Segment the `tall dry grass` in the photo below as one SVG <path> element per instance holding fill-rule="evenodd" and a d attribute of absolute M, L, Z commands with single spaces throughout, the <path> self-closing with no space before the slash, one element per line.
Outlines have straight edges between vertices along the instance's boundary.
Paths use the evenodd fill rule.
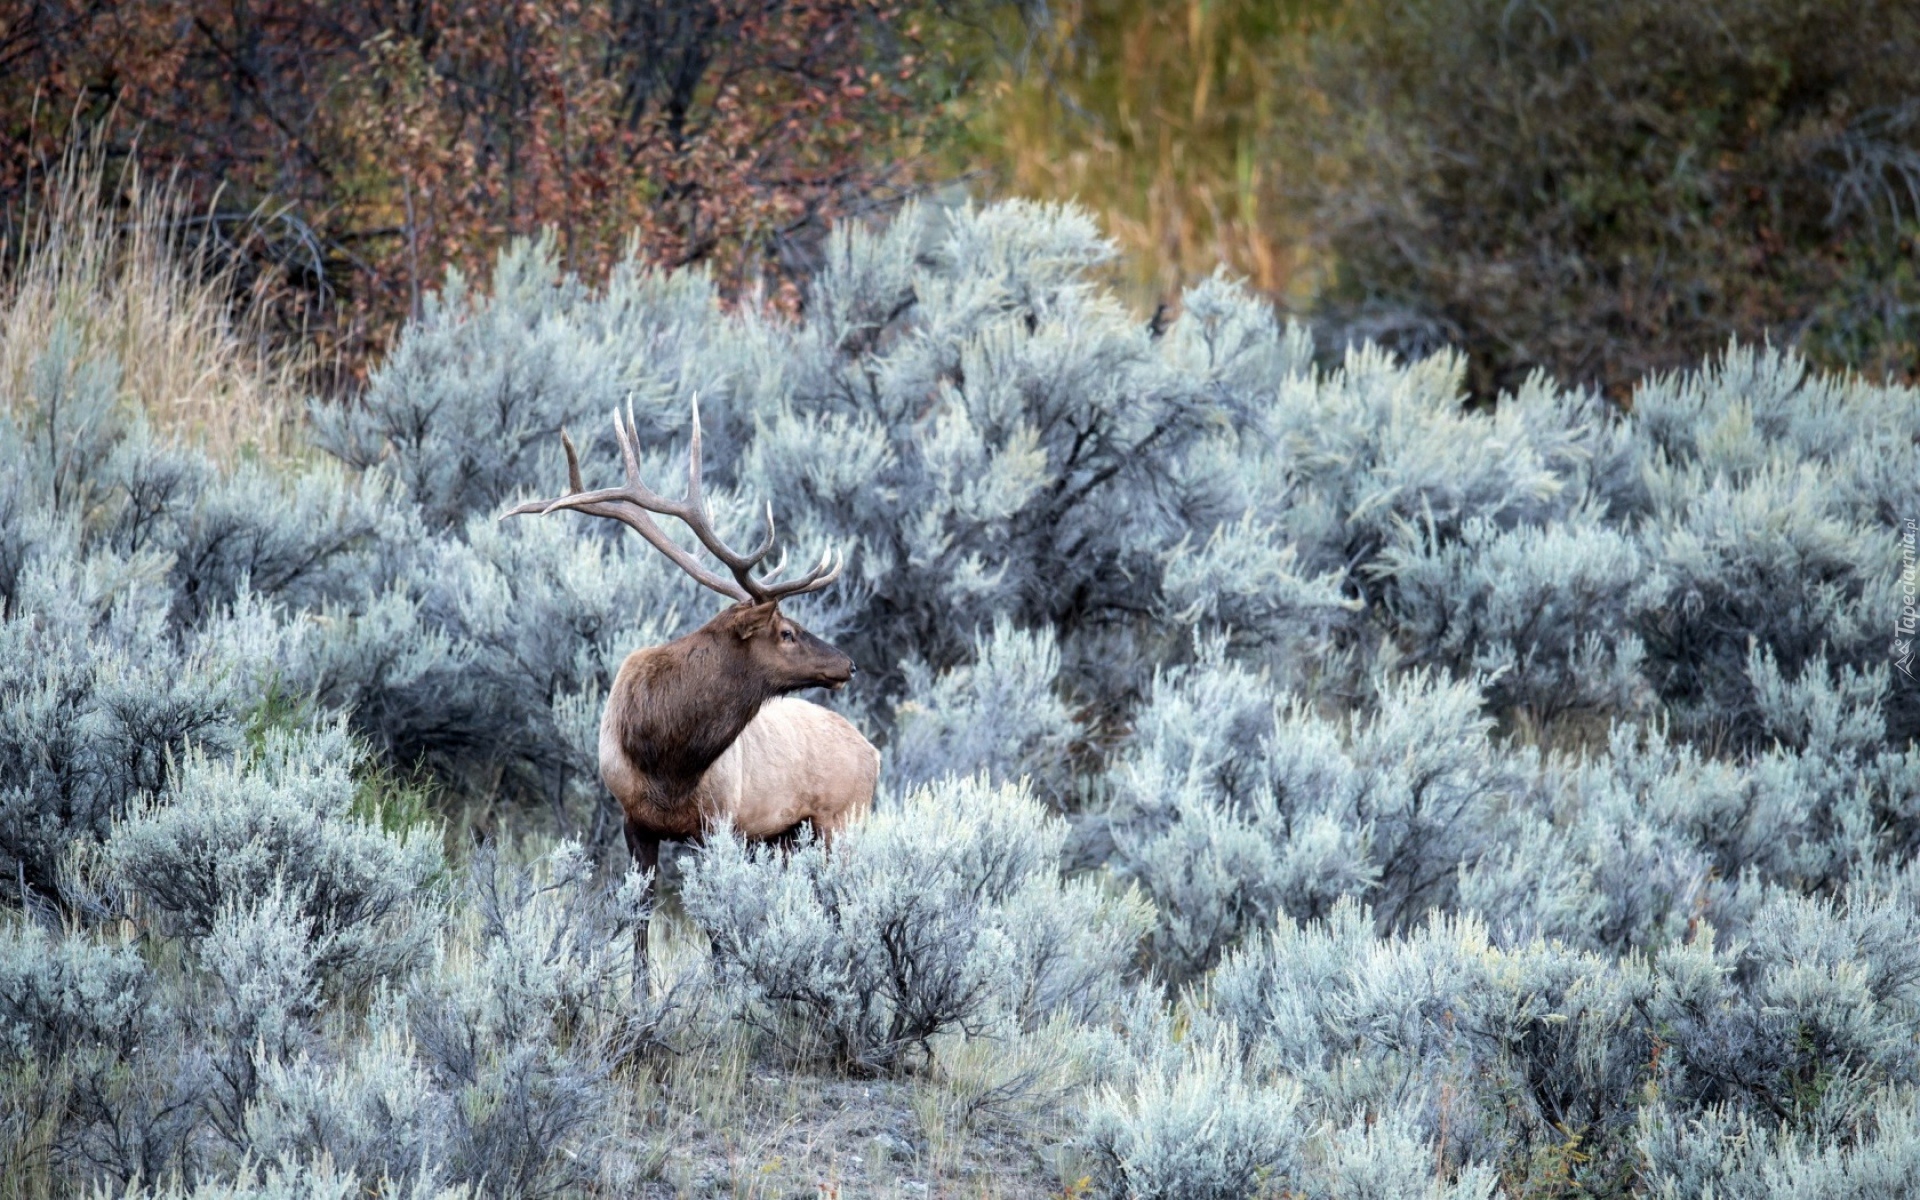
<path fill-rule="evenodd" d="M 297 447 L 309 353 L 268 331 L 265 296 L 242 288 L 234 255 L 226 252 L 210 219 L 173 186 L 143 177 L 135 166 L 112 169 L 97 140 L 76 143 L 33 192 L 29 207 L 11 222 L 13 242 L 0 255 L 0 409 L 13 409 L 26 396 L 33 365 L 57 327 L 66 323 L 88 356 L 111 355 L 122 371 L 122 396 L 128 405 L 143 407 L 155 432 L 197 443 L 225 462 L 245 452 L 283 458 Z"/>
<path fill-rule="evenodd" d="M 1311 249 L 1301 186 L 1315 159 L 1298 130 L 1314 97 L 1301 85 L 1310 29 L 1331 7 L 1322 0 L 1062 0 L 1047 7 L 1050 25 L 1022 30 L 1023 48 L 998 54 L 991 76 L 962 105 L 956 164 L 985 172 L 1003 193 L 1077 201 L 1093 210 L 1124 251 L 1122 290 L 1147 309 L 1223 265 L 1269 295 L 1300 306 L 1319 288 L 1321 272 Z"/>

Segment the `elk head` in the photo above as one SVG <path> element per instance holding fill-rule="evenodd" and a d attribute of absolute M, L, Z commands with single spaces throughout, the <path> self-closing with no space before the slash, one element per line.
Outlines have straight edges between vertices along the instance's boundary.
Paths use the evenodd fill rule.
<path fill-rule="evenodd" d="M 702 627 L 742 681 L 756 680 L 767 697 L 817 686 L 839 687 L 856 673 L 851 658 L 779 612 L 779 602 L 786 597 L 820 590 L 838 579 L 845 560 L 829 551 L 812 570 L 793 580 L 779 580 L 787 562 L 785 556 L 762 576 L 753 573 L 772 548 L 776 531 L 770 502 L 765 510 L 766 534 L 754 551 L 743 554 L 730 548 L 714 531 L 705 507 L 702 486 L 702 435 L 697 396 L 693 399 L 687 489 L 683 498 L 675 502 L 655 493 L 640 480 L 635 425 L 630 403 L 627 412 L 613 411 L 614 432 L 622 454 L 626 482 L 622 487 L 585 491 L 575 447 L 564 429 L 561 434 L 569 469 L 569 491 L 557 499 L 526 501 L 501 517 L 572 510 L 617 520 L 629 526 L 699 583 L 738 602 Z M 652 518 L 657 514 L 682 520 L 704 547 L 728 569 L 730 579 L 711 571 L 663 532 Z"/>
<path fill-rule="evenodd" d="M 735 605 L 709 623 L 708 628 L 737 642 L 747 655 L 752 677 L 765 679 L 772 694 L 784 694 L 816 686 L 839 688 L 856 673 L 850 656 L 800 626 L 778 610 L 777 602 Z"/>

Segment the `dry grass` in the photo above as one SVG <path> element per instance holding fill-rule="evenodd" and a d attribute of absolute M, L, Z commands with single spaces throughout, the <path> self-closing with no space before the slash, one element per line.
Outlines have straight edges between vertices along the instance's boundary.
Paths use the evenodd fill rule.
<path fill-rule="evenodd" d="M 669 900 L 654 917 L 654 988 L 674 987 L 690 1002 L 669 1053 L 631 1067 L 622 1078 L 628 1103 L 616 1119 L 618 1150 L 605 1157 L 605 1193 L 646 1197 L 880 1197 L 909 1200 L 955 1197 L 1011 1198 L 1055 1196 L 1080 1165 L 1061 1156 L 1060 1144 L 1070 1139 L 1060 1102 L 1075 1072 L 1068 1066 L 1061 1091 L 1005 1111 L 985 1111 L 977 1104 L 983 1079 L 997 1085 L 1035 1059 L 1052 1059 L 1043 1046 L 953 1042 L 935 1070 L 862 1080 L 834 1072 L 812 1057 L 782 1052 L 697 985 L 707 955 L 702 937 Z"/>
<path fill-rule="evenodd" d="M 1068 0 L 1049 7 L 1055 24 L 1035 34 L 1025 53 L 1002 55 L 998 70 L 965 105 L 959 165 L 986 171 L 1000 190 L 1019 195 L 1076 200 L 1094 211 L 1125 253 L 1123 292 L 1147 310 L 1222 265 L 1273 297 L 1301 303 L 1319 284 L 1297 195 L 1311 155 L 1293 130 L 1309 97 L 1295 85 L 1306 48 L 1305 31 L 1323 5 L 1316 0 L 1188 0 L 1174 4 L 1135 0 L 1114 3 Z"/>
<path fill-rule="evenodd" d="M 280 344 L 266 332 L 264 296 L 241 294 L 230 256 L 219 254 L 208 223 L 176 188 L 143 178 L 136 169 L 110 170 L 97 143 L 78 143 L 35 191 L 31 208 L 13 226 L 21 232 L 0 269 L 0 409 L 12 410 L 28 392 L 34 362 L 61 323 L 67 325 L 88 357 L 109 356 L 120 366 L 122 395 L 129 405 L 143 408 L 155 431 L 197 443 L 223 462 L 247 452 L 282 458 L 293 451 L 303 408 L 302 383 L 307 365 L 304 351 Z"/>

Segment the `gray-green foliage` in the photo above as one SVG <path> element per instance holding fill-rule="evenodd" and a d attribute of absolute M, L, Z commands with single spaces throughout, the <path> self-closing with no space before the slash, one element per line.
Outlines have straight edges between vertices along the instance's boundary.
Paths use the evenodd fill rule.
<path fill-rule="evenodd" d="M 1380 937 L 1364 909 L 1345 901 L 1324 921 L 1301 926 L 1284 920 L 1267 937 L 1232 954 L 1210 980 L 1203 1004 L 1205 1020 L 1237 1033 L 1249 1061 L 1301 1082 L 1310 1109 L 1335 1120 L 1355 1111 L 1393 1112 L 1449 1159 L 1482 1161 L 1555 1143 L 1572 1131 L 1602 1144 L 1631 1125 L 1638 1090 L 1646 1083 L 1653 1039 L 1640 1014 L 1652 989 L 1645 971 L 1546 942 L 1499 950 L 1476 919 L 1439 917 L 1403 935 Z"/>
<path fill-rule="evenodd" d="M 98 839 L 135 796 L 164 788 L 167 758 L 193 744 L 229 750 L 239 741 L 239 714 L 249 691 L 247 676 L 261 667 L 227 646 L 196 638 L 181 647 L 168 636 L 163 558 L 98 555 L 79 562 L 71 532 L 57 527 L 32 531 L 44 535 L 31 546 L 9 599 L 18 614 L 0 629 L 0 775 L 0 865 L 9 879 L 45 896 L 61 892 L 61 860 L 75 839 Z"/>
<path fill-rule="evenodd" d="M 1886 749 L 1881 709 L 1885 672 L 1832 671 L 1819 659 L 1793 677 L 1757 650 L 1746 668 L 1769 749 L 1731 759 L 1709 755 L 1660 728 L 1618 723 L 1603 754 L 1573 758 L 1502 747 L 1490 740 L 1479 687 L 1413 672 L 1385 681 L 1368 714 L 1333 721 L 1302 705 L 1215 646 L 1162 677 L 1137 715 L 1133 740 L 1110 776 L 1112 865 L 1140 883 L 1158 905 L 1155 960 L 1170 979 L 1186 979 L 1211 964 L 1223 949 L 1282 914 L 1298 919 L 1322 916 L 1343 895 L 1366 899 L 1384 929 L 1406 929 L 1431 908 L 1474 910 L 1486 917 L 1503 944 L 1544 936 L 1611 953 L 1659 947 L 1686 935 L 1700 917 L 1745 921 L 1765 884 L 1826 894 L 1912 860 L 1919 781 L 1912 752 Z"/>
<path fill-rule="evenodd" d="M 428 301 L 420 321 L 380 367 L 362 405 L 315 408 L 317 441 L 341 460 L 362 469 L 381 463 L 427 520 L 441 527 L 461 524 L 469 514 L 497 507 L 544 465 L 548 445 L 563 426 L 607 413 L 634 384 L 622 368 L 638 356 L 639 346 L 610 344 L 611 331 L 592 318 L 601 310 L 578 281 L 557 276 L 551 240 L 518 244 L 501 257 L 492 277 L 492 295 L 477 295 L 457 272 Z"/>
<path fill-rule="evenodd" d="M 351 773 L 361 756 L 338 724 L 319 734 L 269 732 L 255 760 L 216 762 L 195 750 L 182 763 L 166 801 L 141 804 L 116 828 L 103 849 L 112 880 L 136 897 L 146 919 L 165 931 L 196 939 L 215 935 L 246 905 L 268 896 L 308 945 L 306 972 L 350 987 L 401 971 L 422 952 L 426 931 L 414 925 L 411 909 L 443 864 L 441 850 L 426 831 L 398 839 L 352 813 L 356 785 Z"/>
<path fill-rule="evenodd" d="M 479 926 L 446 950 L 462 957 L 417 982 L 407 1006 L 414 1038 L 443 1116 L 434 1138 L 449 1177 L 491 1196 L 549 1195 L 592 1175 L 596 1166 L 574 1148 L 595 1134 L 610 1102 L 612 1068 L 653 1034 L 663 1014 L 633 981 L 632 929 L 644 910 L 639 875 L 629 872 L 614 889 L 601 884 L 578 843 L 564 843 L 532 871 L 508 872 L 486 856 L 474 865 L 467 898 Z"/>
<path fill-rule="evenodd" d="M 1920 1100 L 1911 1092 L 1876 1096 L 1855 1115 L 1856 1126 L 1844 1136 L 1775 1131 L 1769 1123 L 1724 1107 L 1711 1108 L 1695 1119 L 1683 1120 L 1671 1109 L 1649 1108 L 1638 1132 L 1637 1145 L 1646 1162 L 1647 1194 L 1666 1200 L 1709 1195 L 1737 1200 L 1856 1200 L 1909 1194 L 1920 1185 L 1920 1140 L 1913 1136 Z"/>
<path fill-rule="evenodd" d="M 785 1037 L 821 1043 L 828 1055 L 866 1069 L 891 1067 L 950 1030 L 976 1035 L 1033 1026 L 1061 1012 L 1086 1019 L 1114 1004 L 1144 916 L 1136 898 L 1109 894 L 1091 880 L 1062 881 L 1059 874 L 1066 824 L 1046 813 L 1021 787 L 977 777 L 943 779 L 894 801 L 829 847 L 811 842 L 785 856 L 752 849 L 735 837 L 718 838 L 689 866 L 682 902 L 712 943 L 717 969 L 741 1002 Z"/>
<path fill-rule="evenodd" d="M 1434 1137 L 1393 1100 L 1345 1112 L 1295 1079 L 1241 1053 L 1231 1026 L 1200 1036 L 1167 1061 L 1148 1063 L 1122 1086 L 1108 1085 L 1092 1102 L 1082 1141 L 1093 1157 L 1100 1194 L 1122 1197 L 1236 1197 L 1301 1194 L 1357 1200 L 1386 1197 L 1432 1200 L 1488 1200 L 1497 1174 L 1487 1166 L 1458 1161 L 1459 1148 Z"/>
<path fill-rule="evenodd" d="M 1114 865 L 1143 885 L 1162 913 L 1155 935 L 1156 960 L 1173 978 L 1185 978 L 1211 965 L 1225 946 L 1283 913 L 1302 918 L 1324 914 L 1343 895 L 1369 895 L 1390 928 L 1412 923 L 1431 906 L 1451 904 L 1459 868 L 1477 863 L 1492 843 L 1500 814 L 1523 788 L 1519 769 L 1490 746 L 1476 688 L 1417 672 L 1388 683 L 1373 714 L 1346 727 L 1289 700 L 1267 680 L 1223 657 L 1217 644 L 1192 665 L 1163 676 L 1139 718 L 1132 749 L 1115 770 Z"/>
<path fill-rule="evenodd" d="M 1455 540 L 1444 540 L 1435 525 L 1410 527 L 1382 554 L 1378 570 L 1391 583 L 1393 607 L 1419 661 L 1440 664 L 1457 675 L 1480 674 L 1487 678 L 1487 701 L 1498 711 L 1521 709 L 1543 723 L 1576 711 L 1623 713 L 1637 708 L 1645 653 L 1634 626 L 1652 611 L 1665 583 L 1630 534 L 1608 526 L 1589 510 L 1579 510 L 1552 524 L 1504 530 L 1482 517 L 1468 520 Z"/>
<path fill-rule="evenodd" d="M 122 1188 L 99 1186 L 87 1191 L 88 1200 L 128 1200 L 149 1195 L 157 1200 L 350 1200 L 370 1189 L 382 1196 L 402 1197 L 406 1200 L 463 1200 L 472 1194 L 470 1189 L 418 1181 L 408 1183 L 382 1176 L 369 1182 L 353 1171 L 323 1160 L 317 1163 L 277 1163 L 263 1166 L 251 1161 L 242 1163 L 232 1176 L 204 1178 L 189 1184 L 177 1177 L 148 1189 L 135 1184 Z"/>
<path fill-rule="evenodd" d="M 117 1189 L 166 1179 L 246 1181 L 253 1163 L 276 1164 L 268 1174 L 286 1180 L 327 1179 L 327 1188 L 514 1196 L 552 1194 L 595 1170 L 577 1151 L 606 1112 L 612 1066 L 653 1037 L 665 1010 L 634 998 L 629 950 L 642 895 L 635 879 L 609 890 L 575 845 L 524 872 L 478 863 L 455 911 L 429 895 L 382 912 L 326 880 L 327 856 L 311 846 L 288 849 L 289 869 L 250 892 L 224 886 L 206 927 L 184 941 L 178 970 L 153 970 L 131 949 L 79 933 L 56 937 L 18 920 L 0 931 L 0 1101 L 16 1138 L 40 1123 L 53 1132 L 43 1170 Z M 265 789 L 229 782 L 271 813 L 313 802 L 314 782 L 336 764 L 302 743 L 279 748 L 283 762 L 259 771 Z M 111 844 L 109 872 L 168 859 L 172 844 L 139 837 Z M 236 885 L 277 843 L 271 823 L 226 850 L 242 862 Z M 370 871 L 408 846 L 370 844 L 386 834 L 355 828 Z M 213 845 L 232 832 L 223 812 L 200 812 L 189 797 L 181 820 L 204 820 Z M 353 824 L 318 812 L 319 826 Z"/>
<path fill-rule="evenodd" d="M 1882 1106 L 1913 1103 L 1915 1078 L 1911 1051 L 1916 1008 L 1912 877 L 1904 876 L 1830 902 L 1777 891 L 1759 901 L 1742 938 L 1723 942 L 1709 928 L 1648 958 L 1617 958 L 1542 940 L 1501 948 L 1476 918 L 1436 915 L 1421 929 L 1383 938 L 1364 909 L 1343 901 L 1323 923 L 1281 922 L 1272 933 L 1232 954 L 1194 999 L 1199 1029 L 1236 1040 L 1240 1054 L 1215 1072 L 1215 1087 L 1272 1078 L 1299 1086 L 1299 1120 L 1335 1122 L 1354 1111 L 1393 1113 L 1426 1152 L 1412 1161 L 1537 1161 L 1573 1138 L 1594 1149 L 1580 1158 L 1573 1179 L 1590 1189 L 1606 1187 L 1638 1154 L 1651 1163 L 1650 1180 L 1678 1195 L 1700 1195 L 1700 1171 L 1720 1171 L 1734 1194 L 1775 1195 L 1769 1176 L 1907 1169 L 1881 1161 L 1893 1146 L 1861 1140 L 1883 1123 Z M 1689 1112 L 1708 1124 L 1756 1129 L 1752 1162 L 1710 1157 L 1714 1139 L 1688 1131 Z M 1769 1139 L 1778 1139 L 1788 1162 L 1767 1159 Z"/>
<path fill-rule="evenodd" d="M 358 1187 L 499 1196 L 548 1195 L 576 1184 L 594 1169 L 578 1152 L 611 1105 L 609 1075 L 620 1057 L 653 1035 L 663 1011 L 634 998 L 628 949 L 641 894 L 633 878 L 612 890 L 599 883 L 577 845 L 567 844 L 526 870 L 508 869 L 486 855 L 473 867 L 464 894 L 465 916 L 448 915 L 437 931 L 434 969 L 393 977 L 364 1014 L 336 1013 L 349 1035 L 322 1036 L 307 1022 L 301 1038 L 276 1043 L 253 1027 L 257 1070 L 231 1141 L 256 1159 L 357 1181 Z M 294 1006 L 276 998 L 259 1003 L 256 1012 L 288 1014 Z M 302 995 L 289 977 L 280 995 Z"/>
<path fill-rule="evenodd" d="M 1100 1050 L 1083 1145 L 1113 1195 L 1485 1196 L 1495 1180 L 1614 1194 L 1893 1195 L 1911 1170 L 1920 706 L 1900 623 L 1920 494 L 1920 406 L 1911 390 L 1811 374 L 1791 355 L 1735 348 L 1691 374 L 1647 380 L 1626 412 L 1537 376 L 1490 408 L 1465 409 L 1457 357 L 1404 364 L 1368 347 L 1318 369 L 1306 334 L 1225 278 L 1196 285 L 1164 328 L 1130 315 L 1098 281 L 1110 249 L 1077 211 L 1014 203 L 837 229 L 799 319 L 726 306 L 704 276 L 623 264 L 599 287 L 565 276 L 551 239 L 514 244 L 486 284 L 451 279 L 353 403 L 314 408 L 315 453 L 292 464 L 223 466 L 149 431 L 116 363 L 60 329 L 0 419 L 0 896 L 0 1122 L 60 1186 L 198 1194 L 551 1194 L 587 1184 L 607 1146 L 613 1064 L 672 1032 L 630 979 L 637 882 L 596 878 L 575 846 L 516 871 L 491 852 L 448 863 L 430 826 L 380 820 L 377 781 L 426 774 L 451 806 L 479 800 L 505 842 L 530 825 L 612 841 L 594 748 L 599 710 L 623 654 L 686 632 L 720 604 L 616 524 L 571 514 L 496 520 L 512 501 L 563 487 L 559 430 L 573 433 L 590 487 L 618 476 L 606 410 L 632 404 L 647 481 L 677 492 L 697 393 L 716 523 L 742 542 L 771 499 L 785 548 L 847 552 L 843 581 L 789 607 L 862 667 L 843 703 L 886 755 L 882 796 L 864 827 L 775 856 L 720 837 L 688 863 L 681 900 L 712 948 L 711 1011 L 858 1071 L 940 1071 L 940 1048 L 972 1039 L 1076 1038 Z"/>
<path fill-rule="evenodd" d="M 907 696 L 896 708 L 885 773 L 898 784 L 923 783 L 947 774 L 966 774 L 980 769 L 1002 778 L 1028 777 L 1049 797 L 1062 800 L 1070 787 L 1069 756 L 1077 728 L 1058 692 L 1060 663 L 1052 629 L 1022 632 L 1003 620 L 977 638 L 973 660 L 936 675 L 916 659 L 905 663 Z"/>
<path fill-rule="evenodd" d="M 1816 658 L 1863 666 L 1883 665 L 1899 607 L 1902 522 L 1915 519 L 1919 418 L 1911 389 L 1874 386 L 1855 378 L 1815 375 L 1792 356 L 1735 348 L 1697 373 L 1651 380 L 1635 395 L 1635 455 L 1643 479 L 1635 502 L 1645 506 L 1644 536 L 1665 565 L 1668 586 L 1660 614 L 1646 623 L 1652 681 L 1692 724 L 1718 724 L 1738 736 L 1752 728 L 1753 703 L 1744 671 L 1751 636 L 1794 672 Z M 1892 731 L 1904 741 L 1916 732 L 1914 688 L 1891 697 Z"/>
<path fill-rule="evenodd" d="M 146 1015 L 148 971 L 131 947 L 106 945 L 54 936 L 31 924 L 10 925 L 0 946 L 0 1022 L 4 1022 L 5 1052 L 10 1065 L 37 1059 L 51 1061 L 82 1047 L 110 1046 L 136 1036 Z"/>
<path fill-rule="evenodd" d="M 1152 1068 L 1124 1090 L 1111 1087 L 1095 1102 L 1085 1138 L 1096 1156 L 1109 1195 L 1156 1200 L 1234 1200 L 1254 1194 L 1270 1179 L 1294 1175 L 1302 1136 L 1296 1116 L 1297 1088 L 1249 1086 L 1234 1055 L 1213 1046 L 1197 1050 L 1171 1074 Z"/>

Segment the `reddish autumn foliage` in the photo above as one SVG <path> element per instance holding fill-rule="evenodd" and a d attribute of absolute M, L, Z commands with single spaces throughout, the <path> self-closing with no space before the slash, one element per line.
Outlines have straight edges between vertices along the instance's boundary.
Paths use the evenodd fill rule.
<path fill-rule="evenodd" d="M 944 70 L 929 70 L 915 5 L 894 0 L 274 0 L 0 0 L 0 187 L 13 202 L 82 126 L 108 120 L 121 150 L 174 171 L 211 212 L 210 225 L 286 283 L 304 321 L 316 316 L 351 358 L 378 344 L 445 266 L 472 266 L 511 235 L 553 226 L 571 266 L 591 272 L 622 252 L 629 236 L 660 263 L 711 262 L 729 287 L 787 286 L 827 218 L 870 204 L 907 179 L 901 161 L 931 118 Z"/>

